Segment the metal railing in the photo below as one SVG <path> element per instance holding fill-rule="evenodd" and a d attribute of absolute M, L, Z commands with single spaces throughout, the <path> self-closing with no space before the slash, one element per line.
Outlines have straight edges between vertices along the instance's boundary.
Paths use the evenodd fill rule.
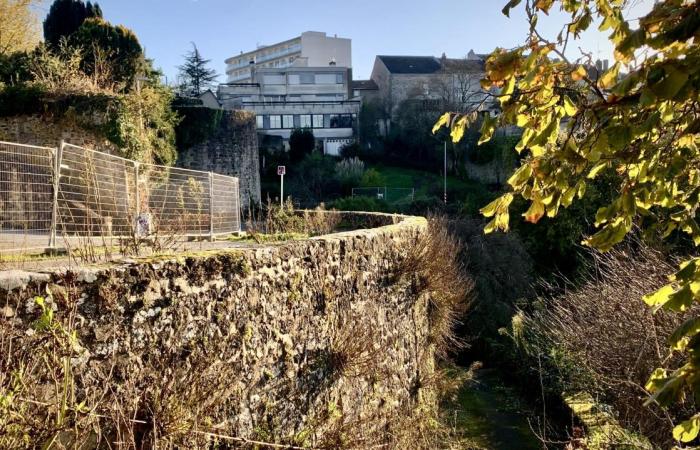
<path fill-rule="evenodd" d="M 238 178 L 207 172 L 143 163 L 65 143 L 56 148 L 42 147 L 0 141 L 0 251 L 36 250 L 70 245 L 70 240 L 86 238 L 115 239 L 130 237 L 146 237 L 157 234 L 181 237 L 207 237 L 240 231 L 239 184 Z"/>
<path fill-rule="evenodd" d="M 367 197 L 374 198 L 385 201 L 389 203 L 409 202 L 414 200 L 415 194 L 415 190 L 411 188 L 373 187 L 361 187 L 357 188 L 352 188 L 352 197 Z"/>

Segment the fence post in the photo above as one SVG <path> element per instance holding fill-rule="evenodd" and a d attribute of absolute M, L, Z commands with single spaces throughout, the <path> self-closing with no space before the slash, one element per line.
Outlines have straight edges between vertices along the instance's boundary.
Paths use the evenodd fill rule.
<path fill-rule="evenodd" d="M 140 204 L 140 198 L 139 175 L 139 170 L 140 166 L 139 162 L 134 161 L 135 188 L 135 206 L 134 229 L 134 235 L 138 237 L 139 233 L 139 226 Z"/>
<path fill-rule="evenodd" d="M 49 247 L 52 251 L 56 249 L 56 241 L 58 221 L 58 192 L 60 185 L 60 173 L 63 150 L 65 142 L 61 139 L 59 147 L 54 150 L 54 161 L 53 192 L 52 211 Z"/>
<path fill-rule="evenodd" d="M 213 172 L 210 171 L 209 174 L 209 237 L 210 241 L 214 241 L 214 214 L 213 185 Z"/>

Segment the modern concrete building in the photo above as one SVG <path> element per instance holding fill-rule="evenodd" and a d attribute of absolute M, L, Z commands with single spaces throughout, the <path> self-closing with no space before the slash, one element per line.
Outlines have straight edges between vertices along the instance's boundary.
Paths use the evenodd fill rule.
<path fill-rule="evenodd" d="M 340 67 L 352 68 L 351 47 L 351 39 L 326 36 L 324 32 L 307 31 L 294 38 L 272 45 L 261 46 L 255 50 L 225 59 L 226 66 L 227 83 L 251 82 L 251 70 L 255 69 L 272 68 L 280 69 L 296 65 L 300 65 L 308 67 L 323 67 L 333 63 Z"/>
<path fill-rule="evenodd" d="M 323 147 L 325 154 L 338 155 L 340 147 L 353 141 L 360 107 L 360 99 L 352 99 L 352 80 L 350 68 L 327 64 L 323 67 L 252 68 L 252 77 L 248 82 L 221 84 L 218 90 L 218 99 L 225 109 L 243 109 L 253 111 L 257 114 L 257 127 L 260 134 L 279 138 L 286 147 L 293 128 L 311 128 L 316 138 Z"/>

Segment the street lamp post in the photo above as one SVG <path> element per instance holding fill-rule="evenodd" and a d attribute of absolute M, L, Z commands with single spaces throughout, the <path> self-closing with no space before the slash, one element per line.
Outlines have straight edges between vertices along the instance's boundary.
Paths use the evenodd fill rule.
<path fill-rule="evenodd" d="M 446 206 L 447 200 L 447 156 L 446 141 L 444 141 L 444 203 Z"/>

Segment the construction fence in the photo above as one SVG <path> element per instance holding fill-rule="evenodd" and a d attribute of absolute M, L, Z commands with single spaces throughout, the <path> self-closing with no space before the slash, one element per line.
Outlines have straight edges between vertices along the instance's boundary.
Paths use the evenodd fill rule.
<path fill-rule="evenodd" d="M 142 163 L 101 152 L 65 143 L 56 148 L 34 146 L 0 141 L 0 251 L 16 251 L 66 247 L 71 245 L 71 240 L 96 238 L 112 242 L 116 239 L 160 235 L 203 238 L 240 231 L 239 178 L 207 172 Z"/>

